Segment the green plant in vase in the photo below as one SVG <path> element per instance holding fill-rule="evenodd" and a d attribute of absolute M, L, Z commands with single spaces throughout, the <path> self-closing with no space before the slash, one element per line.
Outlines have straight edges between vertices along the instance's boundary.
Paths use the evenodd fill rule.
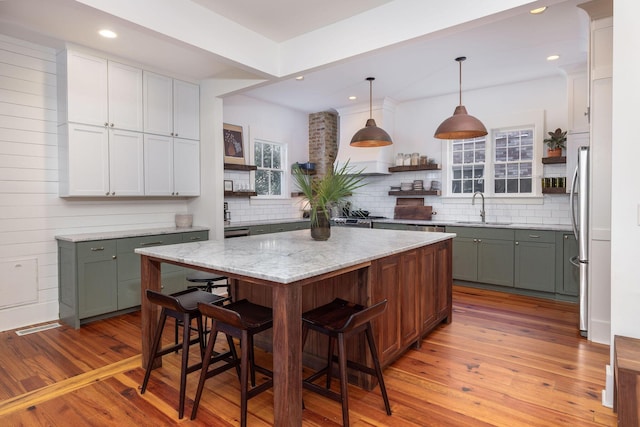
<path fill-rule="evenodd" d="M 567 138 L 566 135 L 568 131 L 562 131 L 559 127 L 553 132 L 548 132 L 549 137 L 542 141 L 547 145 L 547 151 L 548 157 L 560 157 L 562 154 L 562 149 L 564 149 Z"/>
<path fill-rule="evenodd" d="M 312 238 L 316 240 L 327 240 L 330 236 L 330 208 L 336 206 L 345 198 L 349 196 L 357 189 L 367 184 L 363 181 L 362 170 L 356 172 L 347 162 L 340 166 L 335 166 L 324 177 L 315 177 L 308 174 L 296 164 L 293 165 L 292 172 L 295 183 L 309 203 L 310 209 L 311 233 Z"/>

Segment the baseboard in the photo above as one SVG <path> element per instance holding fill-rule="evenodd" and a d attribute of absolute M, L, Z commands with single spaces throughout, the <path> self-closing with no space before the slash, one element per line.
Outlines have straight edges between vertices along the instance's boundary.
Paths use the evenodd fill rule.
<path fill-rule="evenodd" d="M 58 300 L 15 307 L 7 308 L 0 311 L 0 331 L 10 330 L 45 322 L 54 321 L 58 320 Z"/>
<path fill-rule="evenodd" d="M 598 343 L 608 345 L 612 345 L 611 332 L 611 325 L 610 321 L 606 321 L 594 319 L 591 319 L 590 325 L 590 329 L 588 332 L 588 336 L 589 340 Z"/>

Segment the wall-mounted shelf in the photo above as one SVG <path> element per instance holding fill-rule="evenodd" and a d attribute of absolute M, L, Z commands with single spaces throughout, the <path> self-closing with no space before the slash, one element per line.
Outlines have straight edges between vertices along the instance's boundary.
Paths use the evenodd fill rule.
<path fill-rule="evenodd" d="M 409 190 L 407 191 L 390 191 L 389 190 L 388 195 L 393 196 L 439 196 L 441 195 L 440 191 L 434 190 Z"/>
<path fill-rule="evenodd" d="M 227 170 L 248 171 L 250 171 L 257 170 L 257 166 L 253 165 L 244 165 L 238 164 L 224 163 L 224 169 Z"/>
<path fill-rule="evenodd" d="M 257 192 L 243 191 L 225 191 L 224 193 L 224 197 L 246 197 L 257 196 Z"/>
<path fill-rule="evenodd" d="M 422 165 L 404 166 L 394 166 L 388 168 L 389 172 L 405 172 L 414 171 L 437 170 L 441 170 L 440 165 L 436 164 L 430 164 L 426 165 Z"/>
<path fill-rule="evenodd" d="M 542 188 L 542 193 L 545 194 L 565 194 L 566 192 L 566 187 L 544 187 L 546 188 Z"/>
<path fill-rule="evenodd" d="M 566 156 L 563 156 L 559 157 L 548 157 L 542 158 L 542 163 L 545 164 L 561 164 L 566 163 Z"/>

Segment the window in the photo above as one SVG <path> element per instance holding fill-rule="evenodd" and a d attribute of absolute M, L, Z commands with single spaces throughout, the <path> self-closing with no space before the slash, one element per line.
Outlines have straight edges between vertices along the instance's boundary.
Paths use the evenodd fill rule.
<path fill-rule="evenodd" d="M 501 129 L 493 129 L 490 136 L 461 140 L 455 140 L 450 143 L 450 193 L 454 195 L 459 194 L 470 194 L 479 191 L 495 195 L 532 195 L 534 191 L 533 184 L 535 149 L 534 151 L 534 130 L 531 126 L 519 128 Z"/>
<path fill-rule="evenodd" d="M 286 145 L 272 142 L 256 140 L 254 144 L 254 158 L 257 169 L 255 173 L 255 188 L 258 196 L 283 196 L 284 192 L 285 182 L 284 164 L 286 164 Z"/>

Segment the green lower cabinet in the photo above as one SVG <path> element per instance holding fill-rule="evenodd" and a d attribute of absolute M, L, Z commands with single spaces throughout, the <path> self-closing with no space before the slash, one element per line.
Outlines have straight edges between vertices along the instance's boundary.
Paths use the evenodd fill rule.
<path fill-rule="evenodd" d="M 310 229 L 310 221 L 299 221 L 295 222 L 285 223 L 270 224 L 270 232 L 274 233 L 299 230 Z"/>
<path fill-rule="evenodd" d="M 412 228 L 410 225 L 398 223 L 387 223 L 373 222 L 372 227 L 373 228 L 381 229 L 398 230 L 409 230 Z"/>
<path fill-rule="evenodd" d="M 515 286 L 516 288 L 555 293 L 556 281 L 555 267 L 556 259 L 556 253 L 555 232 L 551 231 L 535 230 L 516 230 L 515 235 Z"/>
<path fill-rule="evenodd" d="M 457 237 L 453 241 L 453 279 L 504 286 L 513 286 L 514 271 L 513 230 L 507 229 L 500 229 L 465 227 L 447 227 L 447 232 L 457 233 Z"/>
<path fill-rule="evenodd" d="M 84 242 L 78 245 L 77 252 L 77 282 L 83 285 L 78 288 L 78 314 L 80 318 L 92 317 L 117 310 L 117 267 L 115 247 L 115 241 L 100 241 Z"/>
<path fill-rule="evenodd" d="M 578 255 L 578 248 L 576 239 L 572 233 L 562 232 L 556 232 L 556 293 L 567 296 L 576 297 L 579 295 L 579 268 L 570 262 L 571 258 Z"/>

